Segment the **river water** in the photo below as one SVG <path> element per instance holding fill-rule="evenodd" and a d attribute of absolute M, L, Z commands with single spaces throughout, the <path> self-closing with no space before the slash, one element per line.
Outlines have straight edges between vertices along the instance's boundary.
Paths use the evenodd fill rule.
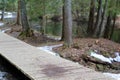
<path fill-rule="evenodd" d="M 0 63 L 0 80 L 19 80 L 21 79 L 17 79 L 14 75 L 9 72 L 9 70 L 6 70 L 8 69 L 1 64 L 3 63 Z M 9 67 L 8 66 L 8 68 L 9 68 Z"/>

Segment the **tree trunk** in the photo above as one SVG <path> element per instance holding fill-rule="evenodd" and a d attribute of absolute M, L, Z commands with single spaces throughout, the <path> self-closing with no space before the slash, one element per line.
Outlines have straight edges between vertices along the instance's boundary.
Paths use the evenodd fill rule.
<path fill-rule="evenodd" d="M 99 33 L 99 37 L 103 37 L 105 28 L 105 24 L 106 12 L 108 1 L 109 0 L 105 0 L 104 9 L 103 10 L 102 19 L 99 27 L 100 27 Z"/>
<path fill-rule="evenodd" d="M 113 24 L 111 29 L 110 38 L 109 37 L 110 41 L 112 38 L 113 32 L 114 34 L 115 24 L 117 13 L 115 11 L 113 18 Z M 120 1 L 118 0 L 116 0 L 116 6 L 115 4 L 116 9 L 115 7 L 116 11 L 118 10 L 116 8 L 120 7 L 119 6 Z"/>
<path fill-rule="evenodd" d="M 43 35 L 45 35 L 45 31 L 46 23 L 46 16 L 44 15 L 42 20 L 41 33 Z"/>
<path fill-rule="evenodd" d="M 33 32 L 30 28 L 28 23 L 27 14 L 25 2 L 25 0 L 19 0 L 20 2 L 20 9 L 21 19 L 22 27 L 22 31 L 20 35 L 20 36 L 25 37 L 29 37 L 33 36 Z"/>
<path fill-rule="evenodd" d="M 2 22 L 4 18 L 5 6 L 5 0 L 2 0 L 2 5 L 3 3 L 2 7 L 2 11 L 1 20 Z"/>
<path fill-rule="evenodd" d="M 65 19 L 65 14 L 64 16 L 65 12 L 64 7 L 63 5 L 62 14 L 63 18 L 62 25 L 62 32 L 61 41 L 64 41 L 64 33 L 65 29 L 64 31 Z"/>
<path fill-rule="evenodd" d="M 64 8 L 65 12 L 64 16 L 65 14 L 65 19 L 64 32 L 64 38 L 65 44 L 67 47 L 71 47 L 72 43 L 73 43 L 72 40 L 72 18 L 71 5 L 71 0 L 65 0 L 64 4 L 65 8 L 65 10 Z"/>
<path fill-rule="evenodd" d="M 93 34 L 94 24 L 94 19 L 95 7 L 95 0 L 91 0 L 90 8 L 89 19 L 87 31 L 89 37 L 90 36 Z"/>
<path fill-rule="evenodd" d="M 83 36 L 82 32 L 83 33 L 81 26 L 79 22 L 77 22 L 76 35 L 77 33 L 76 37 L 79 38 Z"/>
<path fill-rule="evenodd" d="M 110 31 L 111 21 L 111 15 L 110 13 L 107 19 L 107 22 L 105 28 L 104 34 L 104 38 L 107 38 L 108 40 Z"/>
<path fill-rule="evenodd" d="M 16 23 L 14 24 L 20 25 L 20 1 L 18 0 L 18 7 L 17 14 Z"/>
<path fill-rule="evenodd" d="M 114 33 L 115 26 L 116 16 L 116 12 L 114 15 L 113 24 L 111 29 L 110 38 L 109 38 L 111 41 L 112 37 L 113 33 Z"/>
<path fill-rule="evenodd" d="M 98 9 L 96 21 L 95 26 L 94 37 L 98 37 L 98 33 L 100 28 L 99 28 L 101 20 L 102 14 L 102 0 L 98 0 L 99 5 L 98 3 Z"/>
<path fill-rule="evenodd" d="M 45 29 L 47 21 L 45 20 L 47 20 L 46 17 L 46 9 L 45 0 L 43 2 L 43 17 L 42 21 L 41 34 L 44 35 L 45 35 Z"/>

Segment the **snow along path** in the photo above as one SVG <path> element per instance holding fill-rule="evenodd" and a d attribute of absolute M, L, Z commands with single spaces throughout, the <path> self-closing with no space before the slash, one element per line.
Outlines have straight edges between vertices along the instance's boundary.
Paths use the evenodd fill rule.
<path fill-rule="evenodd" d="M 11 28 L 7 28 L 9 29 L 1 30 L 0 31 L 0 32 L 5 33 L 7 31 L 11 30 Z"/>
<path fill-rule="evenodd" d="M 37 49 L 43 50 L 55 56 L 59 56 L 59 54 L 52 51 L 53 48 L 59 47 L 63 45 L 64 44 L 58 44 L 58 45 L 46 46 L 41 47 L 37 47 Z"/>
<path fill-rule="evenodd" d="M 115 79 L 116 80 L 120 80 L 120 74 L 107 73 L 102 73 L 107 76 Z"/>
<path fill-rule="evenodd" d="M 0 32 L 5 33 L 7 31 L 11 30 L 11 28 L 9 28 L 2 30 L 0 28 Z M 4 26 L 4 23 L 2 22 L 0 22 L 0 27 Z"/>

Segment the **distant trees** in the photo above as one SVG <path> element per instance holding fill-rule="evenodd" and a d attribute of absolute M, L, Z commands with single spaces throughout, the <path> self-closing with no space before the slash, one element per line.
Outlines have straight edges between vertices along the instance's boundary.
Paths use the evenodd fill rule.
<path fill-rule="evenodd" d="M 16 25 L 17 23 L 19 26 L 20 22 L 21 22 L 22 26 L 22 33 L 19 35 L 23 35 L 27 37 L 28 37 L 33 35 L 33 31 L 30 28 L 28 21 L 29 19 L 29 21 L 34 23 L 34 21 L 39 22 L 40 22 L 40 33 L 43 35 L 45 35 L 47 31 L 46 29 L 45 31 L 45 27 L 47 23 L 46 19 L 53 19 L 52 17 L 56 16 L 56 15 L 61 17 L 62 15 L 61 21 L 63 18 L 62 35 L 62 40 L 64 40 L 66 45 L 70 47 L 73 42 L 72 41 L 72 34 L 76 37 L 85 37 L 87 32 L 87 37 L 93 37 L 98 38 L 103 37 L 108 39 L 112 39 L 115 30 L 116 30 L 114 26 L 115 26 L 116 17 L 119 13 L 120 15 L 120 8 L 119 10 L 120 4 L 120 0 L 36 0 L 38 1 L 30 0 L 1 0 L 0 3 L 0 8 L 2 12 L 2 15 L 1 20 L 3 20 L 3 16 L 4 12 L 5 9 L 9 11 L 17 11 Z M 72 20 L 76 22 L 72 29 L 72 25 Z M 73 29 L 74 33 L 72 33 L 72 31 Z M 88 5 L 90 6 L 85 6 Z M 72 6 L 72 11 L 71 9 Z M 28 11 L 28 15 L 27 13 Z M 40 19 L 41 17 L 41 21 Z M 20 20 L 21 18 L 21 21 Z"/>
<path fill-rule="evenodd" d="M 90 6 L 89 17 L 88 26 L 87 30 L 88 36 L 89 36 L 93 35 L 94 31 L 93 33 L 94 27 L 95 26 L 94 23 L 95 19 L 94 21 L 95 17 L 94 19 L 95 15 L 95 6 L 96 0 L 91 0 Z"/>
<path fill-rule="evenodd" d="M 105 0 L 105 2 L 103 8 L 102 17 L 101 22 L 99 26 L 100 26 L 100 29 L 98 35 L 99 33 L 99 37 L 103 37 L 105 28 L 106 16 L 107 9 L 108 5 L 108 0 Z"/>
<path fill-rule="evenodd" d="M 116 1 L 110 0 L 103 0 L 105 1 L 101 0 L 96 0 L 98 1 L 94 0 L 91 0 L 90 7 L 89 15 L 89 19 L 88 23 L 87 32 L 89 37 L 91 36 L 99 38 L 102 37 L 106 38 L 111 39 L 114 32 L 115 24 L 116 16 L 120 11 L 120 10 L 118 10 L 120 4 L 119 0 L 114 0 Z"/>
<path fill-rule="evenodd" d="M 64 29 L 66 29 L 64 27 L 65 26 L 65 6 L 63 5 L 63 7 L 62 7 L 62 17 L 63 17 L 63 20 L 62 20 L 62 35 L 61 35 L 61 41 L 64 41 L 64 31 L 65 31 Z M 63 0 L 64 1 L 64 0 Z M 64 3 L 64 2 L 63 2 Z"/>
<path fill-rule="evenodd" d="M 115 24 L 115 18 L 114 13 L 117 11 L 112 11 L 114 8 L 114 10 L 116 9 L 115 6 L 116 1 L 117 1 L 119 4 L 118 0 L 115 0 L 115 1 L 111 0 L 89 0 L 91 1 L 86 0 L 82 1 L 83 0 L 77 1 L 72 1 L 62 0 L 63 2 L 63 4 L 62 5 L 61 1 L 52 0 L 54 1 L 48 0 L 45 1 L 39 0 L 35 2 L 33 1 L 35 0 L 29 0 L 31 1 L 27 1 L 27 8 L 29 12 L 28 16 L 29 15 L 30 16 L 29 19 L 33 19 L 38 17 L 41 16 L 42 16 L 42 20 L 40 20 L 42 24 L 41 25 L 41 32 L 44 36 L 45 33 L 46 19 L 47 14 L 53 14 L 51 15 L 60 14 L 61 11 L 63 14 L 63 21 L 62 36 L 62 40 L 64 40 L 66 45 L 70 46 L 72 43 L 72 17 L 76 20 L 78 24 L 81 24 L 84 18 L 88 18 L 88 22 L 85 23 L 89 25 L 88 26 L 86 30 L 88 37 L 95 37 L 99 38 L 100 37 L 109 38 L 109 39 L 111 38 L 113 33 L 114 33 L 114 27 L 113 27 Z M 79 34 L 81 30 L 80 31 L 82 25 L 76 25 L 78 26 L 76 30 L 77 35 L 82 35 L 80 34 Z M 89 2 L 90 4 L 90 8 L 88 13 L 88 7 L 84 8 L 86 4 L 87 6 Z M 39 5 L 36 5 L 36 3 L 39 3 Z M 71 7 L 74 9 L 72 10 L 71 11 Z M 89 18 L 87 17 L 88 15 L 89 13 Z M 113 5 L 111 4 L 112 2 L 113 4 Z M 73 5 L 73 8 L 72 6 L 70 5 Z M 56 5 L 59 4 L 58 6 Z M 37 8 L 37 12 L 36 10 Z M 85 20 L 87 21 L 87 19 Z M 59 8 L 60 7 L 62 8 Z M 117 16 L 117 13 L 116 14 Z M 22 19 L 22 16 L 21 17 Z M 29 27 L 29 24 L 28 25 Z"/>
<path fill-rule="evenodd" d="M 97 37 L 99 36 L 100 25 L 102 14 L 102 4 L 103 0 L 98 0 L 98 8 L 96 20 L 95 27 L 94 36 Z"/>

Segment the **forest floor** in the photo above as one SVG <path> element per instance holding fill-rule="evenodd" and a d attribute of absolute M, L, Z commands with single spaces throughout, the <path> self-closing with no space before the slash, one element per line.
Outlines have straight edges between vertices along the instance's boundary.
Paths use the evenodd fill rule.
<path fill-rule="evenodd" d="M 120 73 L 120 63 L 116 61 L 113 58 L 117 57 L 116 56 L 115 52 L 120 52 L 120 44 L 118 44 L 109 40 L 104 39 L 100 39 L 84 38 L 79 38 L 77 39 L 72 40 L 74 41 L 74 42 L 73 46 L 71 48 L 67 48 L 64 46 L 57 48 L 54 49 L 54 51 L 60 54 L 60 56 L 73 61 L 76 62 L 77 62 L 85 66 L 96 70 L 96 71 L 107 72 L 116 73 Z M 114 60 L 110 60 L 111 58 Z"/>
<path fill-rule="evenodd" d="M 120 73 L 120 65 L 118 55 L 119 55 L 120 51 L 120 44 L 114 42 L 109 40 L 104 39 L 100 38 L 102 39 L 83 38 L 75 38 L 73 41 L 74 43 L 71 48 L 67 48 L 64 46 L 56 48 L 54 48 L 54 51 L 58 53 L 59 53 L 60 56 L 67 59 L 71 60 L 75 62 L 77 62 L 85 66 L 96 70 L 99 71 L 105 72 Z M 44 36 L 39 33 L 35 31 L 34 34 L 35 32 L 35 37 L 29 37 L 23 40 L 25 42 L 33 46 L 39 46 L 52 45 L 59 44 L 63 43 L 63 42 L 49 38 L 46 36 Z M 11 30 L 6 31 L 6 33 L 12 36 L 17 38 L 21 31 L 21 26 L 14 25 L 14 27 L 12 24 Z M 116 54 L 117 52 L 118 54 Z M 101 58 L 98 58 L 99 57 Z"/>
<path fill-rule="evenodd" d="M 36 35 L 32 37 L 28 37 L 24 39 L 22 39 L 18 38 L 18 37 L 21 32 L 21 28 L 23 27 L 16 25 L 10 25 L 12 26 L 9 25 L 9 28 L 11 28 L 11 29 L 4 32 L 7 33 L 9 35 L 19 39 L 33 46 L 40 47 L 38 46 L 52 45 L 57 44 L 62 42 L 59 42 L 59 41 L 49 37 L 46 35 L 41 35 L 39 32 L 35 31 L 34 30 L 34 35 Z"/>

